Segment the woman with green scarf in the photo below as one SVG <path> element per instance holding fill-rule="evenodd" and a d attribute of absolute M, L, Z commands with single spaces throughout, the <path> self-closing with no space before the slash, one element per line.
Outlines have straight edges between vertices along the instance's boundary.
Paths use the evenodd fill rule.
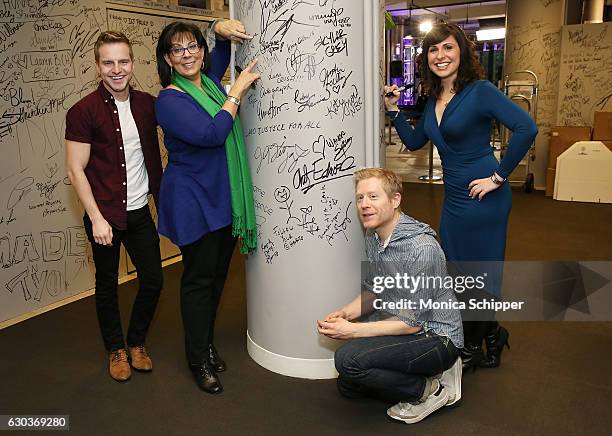
<path fill-rule="evenodd" d="M 164 133 L 164 141 L 168 154 L 168 162 L 161 183 L 158 222 L 159 232 L 181 248 L 184 267 L 180 293 L 186 352 L 189 366 L 199 387 L 209 393 L 215 394 L 223 391 L 217 373 L 225 370 L 225 364 L 217 352 L 213 342 L 216 313 L 226 278 L 233 250 L 238 237 L 242 254 L 254 251 L 257 246 L 253 191 L 238 110 L 242 98 L 259 75 L 252 72 L 255 62 L 251 63 L 240 75 L 227 95 L 220 82 L 229 64 L 231 40 L 239 42 L 250 38 L 241 22 L 234 20 L 222 20 L 212 25 L 216 35 L 215 49 L 209 54 L 206 40 L 196 25 L 182 22 L 174 22 L 166 26 L 161 33 L 156 50 L 158 71 L 162 88 L 156 101 L 156 117 Z"/>

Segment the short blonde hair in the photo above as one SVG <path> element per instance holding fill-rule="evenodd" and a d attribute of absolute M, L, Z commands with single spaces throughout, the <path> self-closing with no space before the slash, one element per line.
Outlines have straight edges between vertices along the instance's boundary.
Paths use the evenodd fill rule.
<path fill-rule="evenodd" d="M 120 43 L 124 43 L 128 45 L 130 58 L 133 62 L 134 58 L 133 51 L 131 43 L 129 39 L 121 32 L 112 30 L 108 30 L 101 33 L 96 41 L 94 45 L 94 51 L 95 61 L 99 63 L 100 57 L 99 51 L 101 46 L 105 44 Z"/>
<path fill-rule="evenodd" d="M 354 174 L 355 188 L 360 181 L 371 178 L 376 178 L 382 181 L 383 189 L 390 199 L 398 192 L 401 196 L 403 193 L 403 185 L 401 180 L 397 174 L 390 170 L 382 168 L 375 168 L 371 167 L 357 170 Z"/>

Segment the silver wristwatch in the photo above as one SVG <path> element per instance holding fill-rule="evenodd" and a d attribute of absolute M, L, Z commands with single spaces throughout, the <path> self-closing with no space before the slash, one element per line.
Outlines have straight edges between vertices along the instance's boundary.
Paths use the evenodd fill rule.
<path fill-rule="evenodd" d="M 238 106 L 240 105 L 240 99 L 239 99 L 236 97 L 229 95 L 228 95 L 226 99 L 226 100 L 231 102 Z"/>

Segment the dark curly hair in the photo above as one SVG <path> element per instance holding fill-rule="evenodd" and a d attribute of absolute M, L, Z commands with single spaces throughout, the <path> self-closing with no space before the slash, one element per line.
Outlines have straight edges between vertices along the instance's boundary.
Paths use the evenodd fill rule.
<path fill-rule="evenodd" d="M 163 55 L 169 55 L 172 44 L 172 39 L 177 35 L 183 35 L 193 37 L 200 46 L 204 53 L 202 72 L 207 73 L 210 66 L 210 60 L 208 47 L 206 40 L 201 31 L 196 25 L 190 23 L 177 21 L 166 25 L 160 34 L 156 49 L 157 68 L 161 86 L 166 88 L 171 82 L 171 69 Z"/>
<path fill-rule="evenodd" d="M 460 62 L 457 76 L 453 84 L 453 91 L 457 93 L 474 81 L 484 78 L 484 69 L 478 59 L 475 49 L 475 44 L 469 40 L 462 29 L 458 25 L 447 23 L 438 23 L 433 25 L 432 29 L 427 33 L 422 43 L 422 52 L 415 57 L 416 64 L 423 81 L 424 90 L 425 94 L 434 96 L 438 98 L 442 90 L 441 79 L 430 70 L 427 57 L 430 47 L 441 42 L 451 35 L 457 40 L 460 52 Z"/>

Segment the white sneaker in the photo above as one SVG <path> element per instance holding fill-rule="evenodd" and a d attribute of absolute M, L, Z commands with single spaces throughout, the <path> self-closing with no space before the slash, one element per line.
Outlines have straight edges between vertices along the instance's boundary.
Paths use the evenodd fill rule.
<path fill-rule="evenodd" d="M 459 356 L 454 364 L 440 375 L 440 382 L 448 392 L 449 398 L 448 402 L 445 406 L 451 406 L 456 403 L 461 399 L 462 364 L 461 358 Z"/>
<path fill-rule="evenodd" d="M 448 401 L 449 396 L 447 390 L 440 384 L 439 380 L 434 378 L 432 382 L 431 394 L 424 400 L 418 403 L 400 402 L 388 409 L 387 413 L 391 418 L 402 421 L 408 424 L 420 422 L 432 413 L 445 405 Z"/>

